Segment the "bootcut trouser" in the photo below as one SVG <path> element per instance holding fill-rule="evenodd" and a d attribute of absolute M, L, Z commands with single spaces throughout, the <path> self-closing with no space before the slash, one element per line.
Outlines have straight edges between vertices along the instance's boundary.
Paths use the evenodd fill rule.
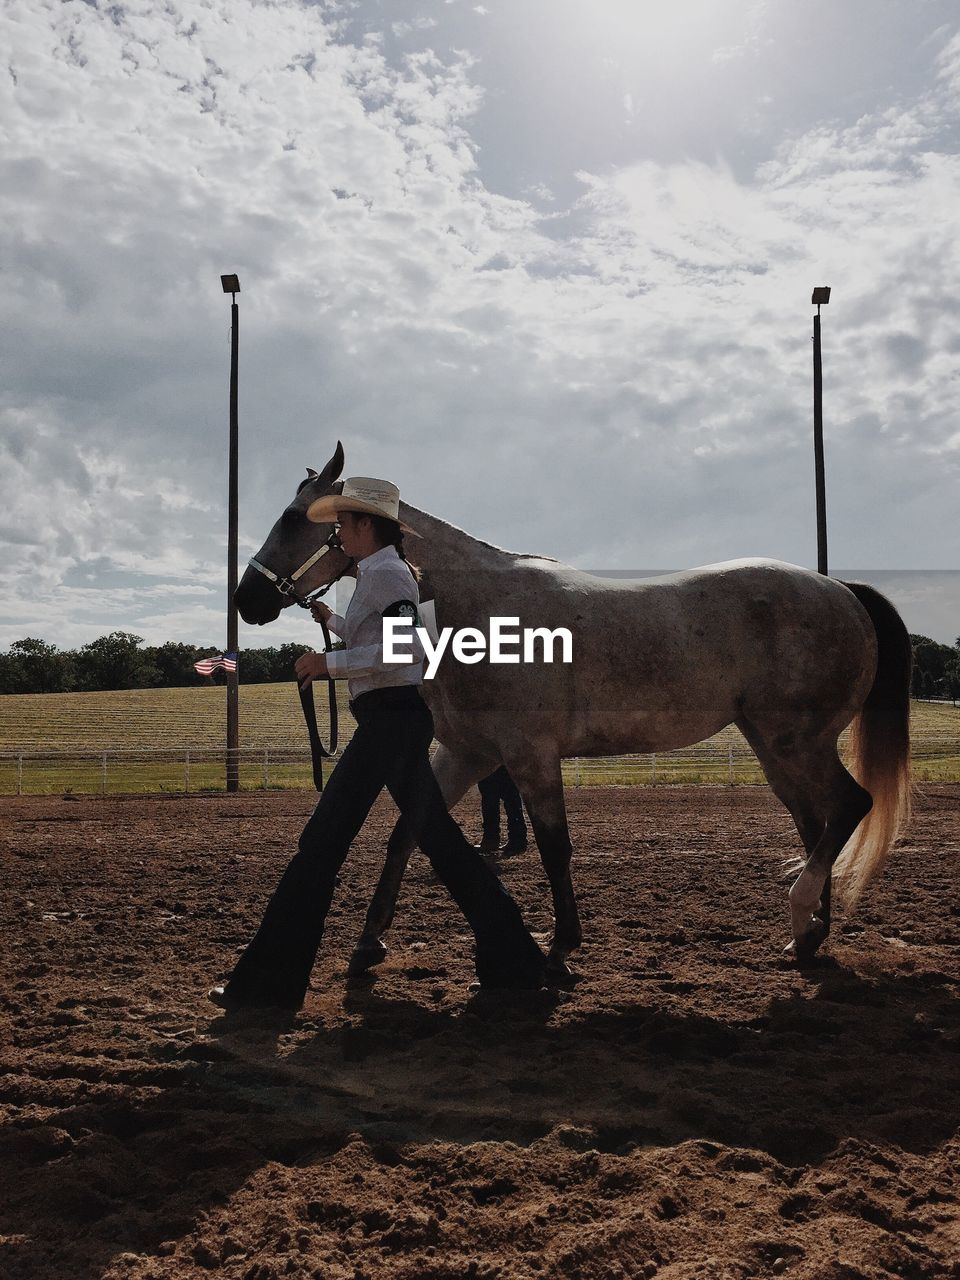
<path fill-rule="evenodd" d="M 241 1002 L 299 1007 L 303 1000 L 333 894 L 336 876 L 380 791 L 386 785 L 411 833 L 470 924 L 476 939 L 476 971 L 483 986 L 539 986 L 544 970 L 544 956 L 527 930 L 513 898 L 467 840 L 447 809 L 429 761 L 428 749 L 433 736 L 433 718 L 415 686 L 401 686 L 363 694 L 351 705 L 359 726 L 334 769 L 315 810 L 300 836 L 299 847 L 268 905 L 258 931 L 238 961 L 227 986 L 228 995 Z"/>

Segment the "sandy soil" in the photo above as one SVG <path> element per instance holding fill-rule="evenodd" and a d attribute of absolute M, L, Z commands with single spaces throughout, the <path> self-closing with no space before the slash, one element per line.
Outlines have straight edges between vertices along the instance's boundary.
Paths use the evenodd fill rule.
<path fill-rule="evenodd" d="M 960 1004 L 960 787 L 930 786 L 894 864 L 851 922 L 838 921 L 826 957 L 803 973 L 780 958 L 788 923 L 778 861 L 797 847 L 790 820 L 766 789 L 585 789 L 569 795 L 586 942 L 575 963 L 581 979 L 571 991 L 499 998 L 473 994 L 469 941 L 452 906 L 421 859 L 412 864 L 388 960 L 373 983 L 348 986 L 344 968 L 375 874 L 392 810 L 379 806 L 348 861 L 305 1011 L 286 1029 L 254 1017 L 230 1025 L 203 998 L 247 938 L 312 806 L 309 795 L 2 801 L 2 1073 L 0 1077 L 0 1275 L 11 1280 L 91 1277 L 396 1278 L 731 1278 L 779 1274 L 810 1279 L 960 1276 Z M 502 861 L 503 874 L 539 935 L 551 927 L 543 875 L 534 854 Z M 457 812 L 472 835 L 478 831 L 475 801 Z"/>

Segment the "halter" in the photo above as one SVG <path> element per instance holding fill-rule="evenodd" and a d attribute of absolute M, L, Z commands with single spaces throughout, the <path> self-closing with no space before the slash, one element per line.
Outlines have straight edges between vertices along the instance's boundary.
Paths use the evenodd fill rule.
<path fill-rule="evenodd" d="M 334 682 L 327 675 L 331 740 L 329 748 L 325 747 L 320 739 L 313 696 L 313 681 L 304 689 L 298 684 L 298 691 L 310 742 L 314 783 L 318 791 L 323 791 L 322 757 L 332 758 L 338 747 L 338 712 Z M 296 570 L 286 577 L 280 576 L 252 557 L 248 563 L 268 578 L 282 595 L 306 610 L 318 600 L 342 577 L 342 573 L 316 590 L 301 597 L 296 588 L 297 581 L 330 550 L 342 549 L 338 532 L 334 529 L 321 547 Z M 325 651 L 330 649 L 330 635 L 326 622 L 320 619 Z"/>
<path fill-rule="evenodd" d="M 248 563 L 271 580 L 283 597 L 292 598 L 292 602 L 303 608 L 309 609 L 313 602 L 320 599 L 338 581 L 342 574 L 306 596 L 299 595 L 296 588 L 297 581 L 329 551 L 342 549 L 338 532 L 334 529 L 321 547 L 298 568 L 288 576 L 284 577 L 277 574 L 252 557 Z"/>

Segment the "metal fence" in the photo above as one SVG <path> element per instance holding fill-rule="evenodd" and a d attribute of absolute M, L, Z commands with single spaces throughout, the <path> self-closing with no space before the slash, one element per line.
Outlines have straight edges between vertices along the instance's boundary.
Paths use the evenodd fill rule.
<path fill-rule="evenodd" d="M 0 752 L 0 795 L 170 793 L 224 790 L 226 753 L 222 748 L 195 747 L 136 749 L 73 748 L 60 750 L 6 749 Z M 567 786 L 662 784 L 757 784 L 765 782 L 759 763 L 745 742 L 731 738 L 707 741 L 681 750 L 651 754 L 569 759 L 562 766 Z M 237 750 L 241 789 L 310 789 L 313 784 L 309 752 L 303 748 L 264 746 Z M 913 772 L 919 780 L 960 781 L 960 736 L 943 735 L 913 741 Z M 334 762 L 324 763 L 325 777 Z"/>
<path fill-rule="evenodd" d="M 227 752 L 221 748 L 191 746 L 181 748 L 127 749 L 5 750 L 0 753 L 0 794 L 13 795 L 69 793 L 80 794 L 111 794 L 161 792 L 188 793 L 224 789 Z M 312 770 L 308 749 L 274 747 L 242 748 L 236 752 L 242 789 L 307 788 L 312 786 Z"/>

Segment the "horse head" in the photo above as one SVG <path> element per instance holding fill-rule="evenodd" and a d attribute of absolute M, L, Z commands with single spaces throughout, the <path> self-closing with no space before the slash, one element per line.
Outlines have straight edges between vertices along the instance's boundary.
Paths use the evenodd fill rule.
<path fill-rule="evenodd" d="M 317 498 L 341 491 L 344 456 L 342 445 L 339 441 L 333 456 L 320 472 L 307 468 L 307 477 L 302 482 L 245 571 L 233 598 L 245 623 L 263 625 L 276 619 L 282 610 L 304 596 L 338 579 L 349 568 L 351 561 L 337 545 L 330 545 L 334 524 L 316 524 L 307 519 L 306 511 Z"/>

